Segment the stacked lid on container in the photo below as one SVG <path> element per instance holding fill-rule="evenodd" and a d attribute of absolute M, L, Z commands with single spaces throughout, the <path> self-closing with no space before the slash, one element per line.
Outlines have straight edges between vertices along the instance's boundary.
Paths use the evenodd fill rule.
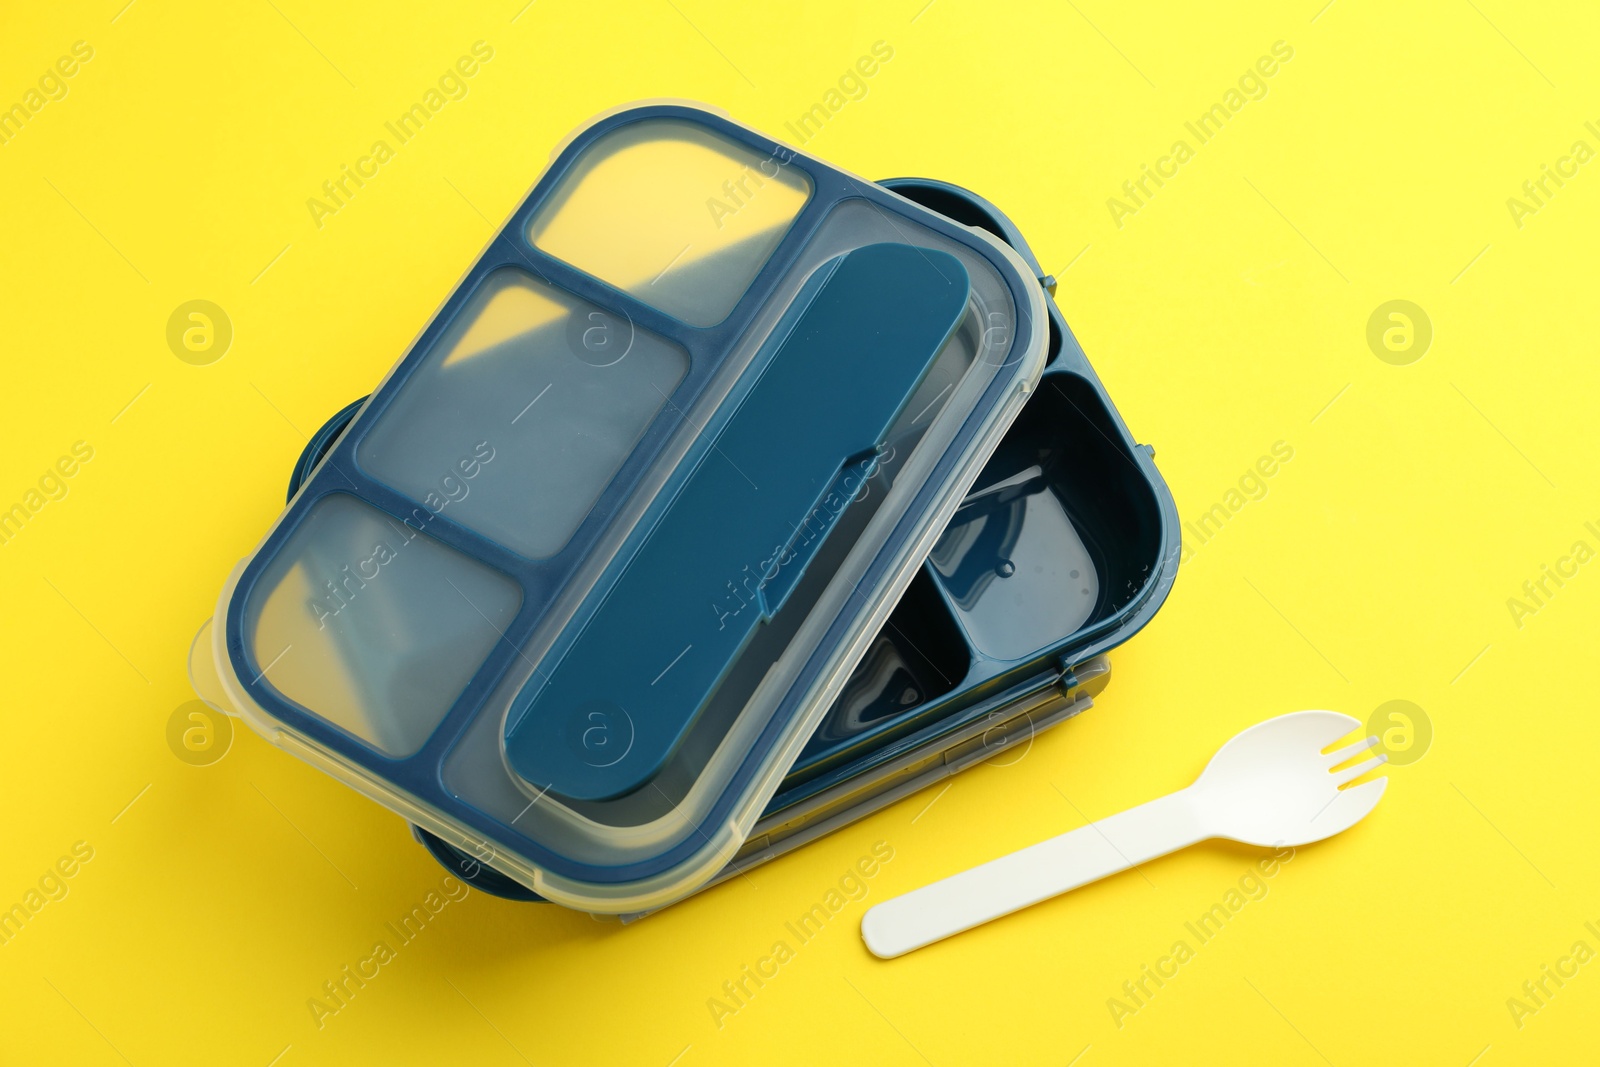
<path fill-rule="evenodd" d="M 229 581 L 191 662 L 197 690 L 268 737 L 554 901 L 597 912 L 635 912 L 676 900 L 715 875 L 738 849 L 1042 372 L 1048 327 L 1038 280 L 1006 245 L 695 106 L 663 103 L 602 116 L 575 135 Z"/>

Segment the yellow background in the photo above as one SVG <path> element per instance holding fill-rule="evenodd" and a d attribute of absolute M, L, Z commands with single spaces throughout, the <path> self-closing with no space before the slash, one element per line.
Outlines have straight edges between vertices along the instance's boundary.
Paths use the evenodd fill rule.
<path fill-rule="evenodd" d="M 0 104 L 15 101 L 78 39 L 95 55 L 0 153 L 1 507 L 17 502 L 76 440 L 95 455 L 0 553 L 5 686 L 0 755 L 0 907 L 16 902 L 79 840 L 95 849 L 69 886 L 0 951 L 0 1059 L 7 1063 L 833 1063 L 1555 1064 L 1591 1056 L 1600 1013 L 1600 963 L 1590 963 L 1519 1029 L 1505 1003 L 1600 923 L 1594 667 L 1600 564 L 1587 565 L 1519 628 L 1506 603 L 1600 521 L 1595 421 L 1600 163 L 1590 163 L 1519 229 L 1505 203 L 1600 120 L 1593 9 L 1490 0 L 1194 5 L 903 3 L 782 5 L 655 0 L 623 7 L 549 0 L 462 4 L 169 3 L 4 4 Z M 441 879 L 399 819 L 241 729 L 220 763 L 189 767 L 167 747 L 167 718 L 188 699 L 185 653 L 228 571 L 273 518 L 305 436 L 388 369 L 567 133 L 596 112 L 640 97 L 695 97 L 778 137 L 880 39 L 895 55 L 806 148 L 865 176 L 928 175 L 967 185 L 1011 212 L 1060 286 L 1067 316 L 1137 437 L 1153 444 L 1186 521 L 1195 521 L 1280 439 L 1295 457 L 1187 563 L 1162 614 L 1114 657 L 1113 682 L 1093 711 L 1037 740 L 1022 760 L 972 769 L 936 799 L 926 793 L 632 928 L 476 895 L 452 905 L 320 1031 L 305 1004 Z M 1116 1026 L 1106 1004 L 1234 885 L 1258 853 L 1226 845 L 1199 846 L 892 963 L 868 956 L 856 928 L 869 903 L 1186 784 L 1223 740 L 1254 720 L 1310 706 L 1367 716 L 1392 698 L 1421 705 L 1436 734 L 1424 760 L 1392 770 L 1389 794 L 1370 819 L 1338 839 L 1304 849 L 1138 1013 Z M 304 203 L 480 39 L 495 57 L 345 208 L 316 228 Z M 1281 39 L 1295 58 L 1137 214 L 1116 227 L 1105 203 Z M 706 1005 L 879 840 L 895 849 L 869 888 L 719 1029 Z M 1409 367 L 1382 363 L 1365 343 L 1368 315 L 1391 298 L 1416 301 L 1434 323 L 1432 350 Z M 191 298 L 224 307 L 236 336 L 220 362 L 192 367 L 167 349 L 166 319 Z"/>

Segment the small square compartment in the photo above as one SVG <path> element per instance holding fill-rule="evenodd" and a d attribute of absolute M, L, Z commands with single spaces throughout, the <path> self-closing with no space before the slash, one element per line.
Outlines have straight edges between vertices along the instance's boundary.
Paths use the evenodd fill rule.
<path fill-rule="evenodd" d="M 407 756 L 422 748 L 515 617 L 522 600 L 520 587 L 508 577 L 349 494 L 331 493 L 313 502 L 245 603 L 246 632 L 258 675 L 277 692 L 391 757 Z"/>
<path fill-rule="evenodd" d="M 536 559 L 553 556 L 565 546 L 691 367 L 688 352 L 616 314 L 546 283 L 519 267 L 502 267 L 489 274 L 427 350 L 423 362 L 359 446 L 357 459 L 371 474 L 421 505 L 431 515 L 443 514 L 523 556 Z"/>
<path fill-rule="evenodd" d="M 671 119 L 631 122 L 607 133 L 585 149 L 531 221 L 527 233 L 532 245 L 691 325 L 709 328 L 725 319 L 810 199 L 812 180 L 777 151 L 764 155 L 694 123 Z"/>
<path fill-rule="evenodd" d="M 911 730 L 919 722 L 913 712 L 960 688 L 971 668 L 973 658 L 965 640 L 926 569 L 920 571 L 867 651 L 785 780 L 790 787 Z"/>
<path fill-rule="evenodd" d="M 1119 444 L 1114 424 L 1091 384 L 1074 373 L 1050 373 L 1014 423 L 930 555 L 928 564 L 976 651 L 999 662 L 1022 660 L 1116 614 L 1140 593 L 1161 550 L 1161 526 L 1157 502 L 1142 479 L 1126 477 L 1134 460 Z"/>

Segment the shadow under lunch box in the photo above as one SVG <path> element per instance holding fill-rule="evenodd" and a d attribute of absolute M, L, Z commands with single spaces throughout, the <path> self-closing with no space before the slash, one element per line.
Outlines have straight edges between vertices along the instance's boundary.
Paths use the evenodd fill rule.
<path fill-rule="evenodd" d="M 835 829 L 1083 710 L 1108 679 L 1104 652 L 1136 631 L 1160 608 L 1177 570 L 1175 508 L 1146 447 L 1134 443 L 1048 293 L 1053 288 L 1012 223 L 984 200 L 944 183 L 914 179 L 866 183 L 703 109 L 668 103 L 606 115 L 575 135 L 376 393 L 336 414 L 309 443 L 291 478 L 289 506 L 252 556 L 235 569 L 190 659 L 197 692 L 272 740 L 405 815 L 434 857 L 480 890 L 621 915 L 651 910 Z"/>

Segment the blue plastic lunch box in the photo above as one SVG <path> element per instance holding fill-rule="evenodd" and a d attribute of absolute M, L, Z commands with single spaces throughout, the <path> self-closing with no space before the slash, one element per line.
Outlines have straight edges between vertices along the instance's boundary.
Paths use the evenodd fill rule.
<path fill-rule="evenodd" d="M 1082 710 L 1107 679 L 1104 651 L 1133 634 L 1161 606 L 1175 574 L 1179 541 L 1173 505 L 1146 448 L 1134 443 L 1054 305 L 1052 285 L 1011 223 L 987 202 L 947 184 L 911 179 L 871 184 L 692 104 L 653 104 L 606 114 L 575 133 L 374 395 L 341 411 L 316 435 L 295 467 L 287 510 L 230 577 L 190 659 L 201 697 L 406 817 L 439 860 L 485 891 L 623 916 L 651 910 L 814 838 Z"/>
<path fill-rule="evenodd" d="M 767 808 L 743 848 L 713 884 L 772 859 L 979 762 L 1017 751 L 1042 730 L 1089 708 L 1110 678 L 1106 652 L 1141 629 L 1164 602 L 1175 576 L 1180 548 L 1173 500 L 1153 462 L 1153 449 L 1135 444 L 1054 302 L 1054 287 L 1015 225 L 989 201 L 947 182 L 900 177 L 877 183 L 965 225 L 984 228 L 1017 250 L 1049 293 L 1050 345 L 1040 388 L 1007 433 L 939 542 Z M 538 894 L 469 853 L 414 825 L 416 839 L 445 867 L 479 890 L 511 900 L 540 901 Z M 359 400 L 334 415 L 309 441 L 289 480 L 289 498 L 361 406 Z"/>

